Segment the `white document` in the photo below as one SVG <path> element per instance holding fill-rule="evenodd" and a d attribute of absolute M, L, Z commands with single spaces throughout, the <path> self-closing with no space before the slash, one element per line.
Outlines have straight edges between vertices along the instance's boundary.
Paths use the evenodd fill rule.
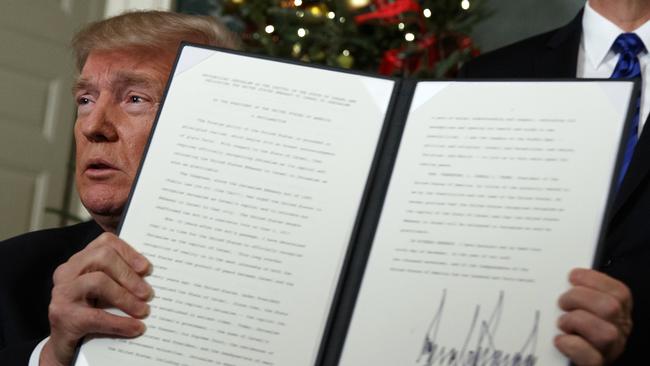
<path fill-rule="evenodd" d="M 83 344 L 77 365 L 269 365 L 314 365 L 377 145 L 394 85 L 393 81 L 276 62 L 187 46 L 181 54 L 119 236 L 140 251 L 153 263 L 154 271 L 148 279 L 156 291 L 145 335 L 133 340 L 95 339 Z"/>
<path fill-rule="evenodd" d="M 548 366 L 569 364 L 553 346 L 553 337 L 557 334 L 556 321 L 561 313 L 556 301 L 569 287 L 568 274 L 573 267 L 591 267 L 602 224 L 632 88 L 632 83 L 577 82 L 520 82 L 440 82 L 418 83 L 342 356 L 340 366 L 379 365 L 529 365 Z"/>
<path fill-rule="evenodd" d="M 186 45 L 180 55 L 119 235 L 153 262 L 154 272 L 148 279 L 156 291 L 145 334 L 135 339 L 88 339 L 80 350 L 77 366 L 158 365 L 315 366 L 331 313 L 338 325 L 352 309 L 331 310 L 354 234 L 364 194 L 387 177 L 369 178 L 391 102 L 395 81 L 269 60 Z M 568 363 L 553 347 L 560 294 L 568 288 L 567 275 L 572 268 L 592 266 L 606 209 L 633 83 L 606 81 L 567 81 L 559 82 L 419 82 L 415 90 L 408 115 L 399 111 L 389 116 L 391 129 L 407 121 L 339 365 L 346 366 L 524 365 L 557 366 Z M 410 82 L 394 95 L 409 95 Z"/>

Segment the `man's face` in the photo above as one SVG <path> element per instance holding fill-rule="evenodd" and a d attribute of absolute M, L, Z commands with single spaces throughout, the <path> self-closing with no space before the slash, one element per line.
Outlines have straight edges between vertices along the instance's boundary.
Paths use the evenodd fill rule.
<path fill-rule="evenodd" d="M 74 89 L 74 94 L 78 110 L 78 114 L 74 130 L 76 143 L 76 184 L 82 202 L 93 216 L 105 229 L 116 224 L 127 200 L 158 106 L 173 59 L 171 54 L 162 56 L 158 54 L 153 58 L 151 53 L 128 51 L 93 51 L 89 55 Z"/>

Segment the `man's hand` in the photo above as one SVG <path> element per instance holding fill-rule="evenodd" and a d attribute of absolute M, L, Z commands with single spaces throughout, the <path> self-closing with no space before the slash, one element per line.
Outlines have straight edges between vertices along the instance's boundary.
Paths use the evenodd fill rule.
<path fill-rule="evenodd" d="M 133 337 L 141 335 L 145 329 L 144 324 L 136 318 L 145 318 L 149 312 L 148 300 L 153 297 L 153 290 L 142 278 L 151 271 L 151 265 L 147 259 L 113 234 L 104 233 L 91 243 L 82 251 L 73 256 L 56 270 L 53 277 L 54 285 L 51 302 L 49 306 L 50 338 L 44 347 L 40 357 L 40 365 L 65 366 L 70 364 L 78 341 L 86 335 L 95 334 L 125 337 Z M 133 317 L 116 316 L 102 309 L 106 306 L 114 307 L 123 311 Z"/>
<path fill-rule="evenodd" d="M 556 347 L 576 364 L 582 366 L 603 365 L 615 360 L 623 351 L 632 327 L 631 313 L 632 299 L 629 289 L 622 283 L 602 273 L 593 270 L 581 269 L 575 269 L 570 273 L 569 280 L 573 287 L 559 298 L 559 307 L 567 312 L 558 319 L 558 327 L 567 334 L 557 336 L 555 340 Z"/>

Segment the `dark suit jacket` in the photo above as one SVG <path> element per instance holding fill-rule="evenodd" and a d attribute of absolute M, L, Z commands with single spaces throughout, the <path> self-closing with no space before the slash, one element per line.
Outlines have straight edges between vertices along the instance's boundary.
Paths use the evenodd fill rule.
<path fill-rule="evenodd" d="M 596 264 L 596 268 L 621 281 L 629 286 L 633 294 L 634 306 L 632 315 L 634 326 L 626 351 L 616 364 L 623 365 L 640 365 L 637 360 L 648 360 L 647 349 L 650 345 L 650 127 L 645 127 L 623 182 L 615 200 L 606 232 L 604 253 L 602 261 Z M 559 29 L 530 38 L 479 57 L 465 65 L 459 76 L 468 78 L 575 78 L 582 30 L 582 14 L 580 13 L 571 23 Z"/>
<path fill-rule="evenodd" d="M 63 228 L 38 231 L 22 235 L 0 243 L 0 366 L 26 366 L 33 349 L 41 340 L 49 335 L 48 309 L 53 285 L 52 278 L 54 270 L 100 234 L 103 230 L 93 221 Z"/>

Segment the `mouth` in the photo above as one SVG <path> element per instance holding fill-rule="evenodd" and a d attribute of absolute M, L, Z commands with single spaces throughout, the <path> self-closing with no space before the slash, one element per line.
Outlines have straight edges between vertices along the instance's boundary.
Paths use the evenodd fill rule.
<path fill-rule="evenodd" d="M 103 160 L 99 159 L 94 159 L 96 160 L 91 160 L 85 165 L 84 174 L 93 178 L 106 178 L 118 170 L 115 166 Z"/>
<path fill-rule="evenodd" d="M 101 163 L 90 163 L 92 164 L 88 164 L 87 169 L 113 169 L 115 168 L 107 164 Z"/>

